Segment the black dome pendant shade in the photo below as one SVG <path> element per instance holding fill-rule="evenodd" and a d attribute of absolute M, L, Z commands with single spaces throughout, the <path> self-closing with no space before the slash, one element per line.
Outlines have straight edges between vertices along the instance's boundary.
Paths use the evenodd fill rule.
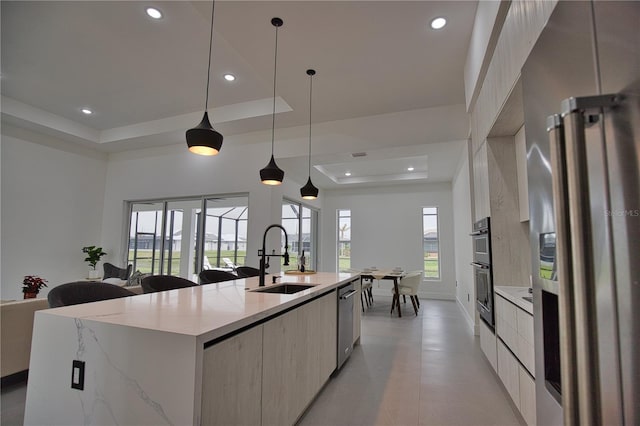
<path fill-rule="evenodd" d="M 187 144 L 190 152 L 201 155 L 211 156 L 219 154 L 223 141 L 223 135 L 216 131 L 211 125 L 208 117 L 208 113 L 205 111 L 202 121 L 194 128 L 187 130 L 186 135 Z"/>
<path fill-rule="evenodd" d="M 217 155 L 221 148 L 223 140 L 223 135 L 216 131 L 211 124 L 207 113 L 210 75 L 213 32 L 215 1 L 212 2 L 210 38 L 209 39 L 209 51 L 205 107 L 205 111 L 201 122 L 194 128 L 187 130 L 186 135 L 186 139 L 189 151 L 196 154 L 208 156 Z"/>
<path fill-rule="evenodd" d="M 267 166 L 260 170 L 260 175 L 262 183 L 269 185 L 279 185 L 282 183 L 284 176 L 284 171 L 277 166 L 274 159 L 273 154 Z"/>
<path fill-rule="evenodd" d="M 311 165 L 311 125 L 312 87 L 312 83 L 313 77 L 316 72 L 312 69 L 308 69 L 306 72 L 310 78 L 309 105 L 310 103 L 309 112 L 309 175 L 307 183 L 300 189 L 301 198 L 311 200 L 317 199 L 319 191 L 313 184 L 310 177 Z"/>
<path fill-rule="evenodd" d="M 274 142 L 275 120 L 276 90 L 277 62 L 278 30 L 279 27 L 283 25 L 283 20 L 277 17 L 271 19 L 271 24 L 276 28 L 275 37 L 274 68 L 273 91 L 273 102 L 272 125 L 272 142 L 271 147 L 272 149 L 270 161 L 266 167 L 260 170 L 261 183 L 268 185 L 279 185 L 282 183 L 284 176 L 284 171 L 277 166 L 274 157 Z"/>
<path fill-rule="evenodd" d="M 319 191 L 317 187 L 314 186 L 309 176 L 307 183 L 300 190 L 301 195 L 303 199 L 314 200 L 312 199 L 317 199 Z"/>

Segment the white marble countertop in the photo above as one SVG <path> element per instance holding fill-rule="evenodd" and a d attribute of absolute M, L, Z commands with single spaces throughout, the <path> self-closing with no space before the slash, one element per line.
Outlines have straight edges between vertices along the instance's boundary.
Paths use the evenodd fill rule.
<path fill-rule="evenodd" d="M 520 308 L 533 315 L 533 303 L 523 299 L 523 296 L 532 296 L 528 291 L 529 287 L 496 286 L 494 289 L 497 294 L 503 297 Z"/>
<path fill-rule="evenodd" d="M 314 284 L 312 288 L 293 294 L 262 293 L 251 291 L 258 288 L 258 277 L 254 277 L 148 294 L 144 294 L 123 298 L 50 309 L 39 311 L 38 315 L 55 315 L 118 325 L 192 336 L 204 342 L 220 337 L 310 299 L 333 289 L 359 276 L 359 274 L 318 272 L 310 275 L 281 275 L 276 284 L 271 284 L 273 274 L 266 277 L 266 287 L 283 283 Z"/>

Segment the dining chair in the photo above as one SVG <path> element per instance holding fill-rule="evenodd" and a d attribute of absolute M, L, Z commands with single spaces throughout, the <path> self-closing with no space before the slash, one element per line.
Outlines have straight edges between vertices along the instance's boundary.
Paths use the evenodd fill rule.
<path fill-rule="evenodd" d="M 146 277 L 141 280 L 141 285 L 144 293 L 151 293 L 188 287 L 197 286 L 198 284 L 192 281 L 177 276 L 163 275 L 152 275 Z"/>
<path fill-rule="evenodd" d="M 62 284 L 52 288 L 47 297 L 48 303 L 50 308 L 74 305 L 98 301 L 113 299 L 137 295 L 136 294 L 122 287 L 113 284 L 98 282 L 79 281 Z"/>
<path fill-rule="evenodd" d="M 211 269 L 209 270 L 204 270 L 199 273 L 200 284 L 206 284 L 234 280 L 240 277 L 230 272 L 219 270 Z"/>
<path fill-rule="evenodd" d="M 392 312 L 395 305 L 396 307 L 400 294 L 404 297 L 408 295 L 410 298 L 416 315 L 417 315 L 420 304 L 418 297 L 418 291 L 420 283 L 422 279 L 422 271 L 415 271 L 407 274 L 398 282 L 398 295 L 392 287 L 393 298 L 392 305 Z"/>

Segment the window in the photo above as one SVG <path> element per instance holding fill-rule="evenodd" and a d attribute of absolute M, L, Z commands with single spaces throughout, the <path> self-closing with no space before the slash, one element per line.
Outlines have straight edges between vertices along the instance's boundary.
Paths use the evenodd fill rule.
<path fill-rule="evenodd" d="M 197 275 L 202 269 L 217 268 L 227 268 L 244 264 L 246 255 L 247 233 L 248 197 L 240 195 L 217 197 L 210 196 L 185 199 L 130 202 L 129 229 L 127 261 L 133 265 L 133 269 L 145 273 L 175 275 L 197 280 Z"/>
<path fill-rule="evenodd" d="M 282 225 L 287 231 L 289 242 L 290 264 L 289 270 L 298 266 L 298 256 L 304 251 L 306 260 L 306 269 L 312 270 L 316 269 L 317 261 L 317 232 L 318 212 L 297 202 L 290 201 L 285 199 L 282 205 Z M 282 246 L 284 246 L 284 235 L 282 235 Z"/>
<path fill-rule="evenodd" d="M 424 275 L 425 279 L 440 279 L 439 246 L 438 207 L 423 207 L 423 242 L 424 264 Z"/>
<path fill-rule="evenodd" d="M 351 267 L 350 253 L 351 247 L 351 210 L 338 210 L 337 225 L 337 267 L 338 271 L 348 271 Z"/>

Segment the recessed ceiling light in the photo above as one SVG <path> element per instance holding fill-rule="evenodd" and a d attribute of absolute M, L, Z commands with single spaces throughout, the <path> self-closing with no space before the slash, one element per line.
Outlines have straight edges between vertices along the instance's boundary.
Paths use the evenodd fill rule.
<path fill-rule="evenodd" d="M 408 167 L 407 170 L 409 171 L 413 171 L 414 169 L 414 167 Z"/>
<path fill-rule="evenodd" d="M 345 172 L 345 176 L 351 176 L 351 172 Z"/>
<path fill-rule="evenodd" d="M 161 19 L 162 17 L 163 16 L 161 11 L 157 9 L 152 7 L 148 7 L 146 10 L 147 15 L 154 19 Z"/>
<path fill-rule="evenodd" d="M 82 107 L 81 112 L 86 115 L 90 115 L 93 114 L 93 111 L 87 108 L 83 108 Z"/>
<path fill-rule="evenodd" d="M 236 77 L 234 75 L 230 74 L 225 74 L 224 77 L 224 79 L 230 82 L 235 81 Z"/>
<path fill-rule="evenodd" d="M 431 28 L 436 29 L 441 29 L 446 25 L 447 21 L 444 17 L 437 17 L 431 21 Z"/>

